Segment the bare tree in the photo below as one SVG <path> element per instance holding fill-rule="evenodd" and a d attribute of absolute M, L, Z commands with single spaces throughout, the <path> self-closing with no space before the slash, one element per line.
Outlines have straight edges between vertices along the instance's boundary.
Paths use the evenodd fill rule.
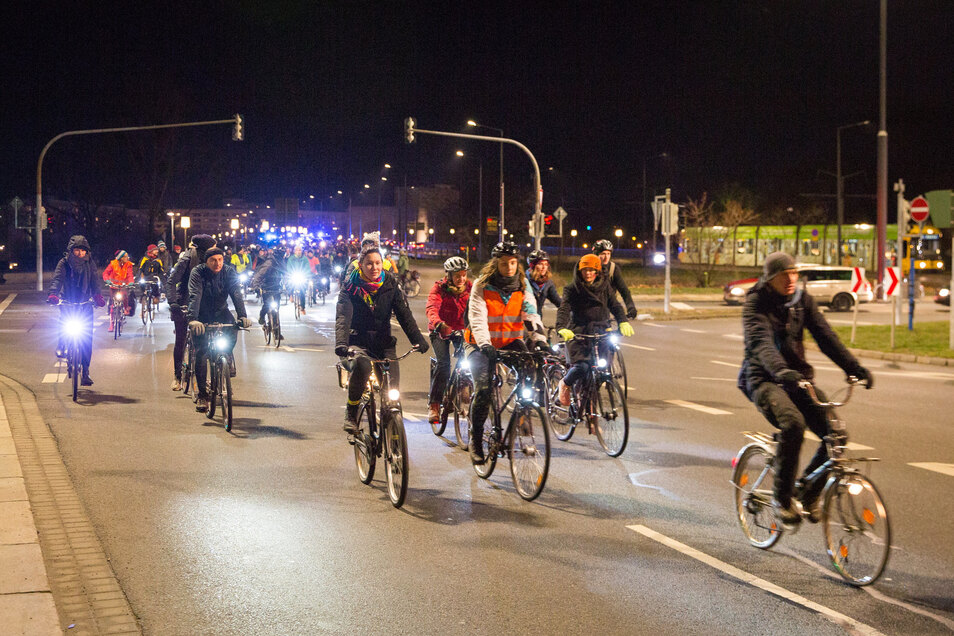
<path fill-rule="evenodd" d="M 735 199 L 726 199 L 723 210 L 718 210 L 705 192 L 698 200 L 689 199 L 684 207 L 686 233 L 685 260 L 690 266 L 700 287 L 706 287 L 711 279 L 712 270 L 724 261 L 727 252 L 726 245 L 731 245 L 728 249 L 732 249 L 730 238 L 738 226 L 754 222 L 756 215 L 753 210 Z"/>

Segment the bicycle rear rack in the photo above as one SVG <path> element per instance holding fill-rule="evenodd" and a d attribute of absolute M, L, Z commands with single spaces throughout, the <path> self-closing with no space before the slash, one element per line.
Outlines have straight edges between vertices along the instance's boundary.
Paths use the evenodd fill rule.
<path fill-rule="evenodd" d="M 747 438 L 757 443 L 772 447 L 778 444 L 774 436 L 760 431 L 745 431 L 741 434 Z"/>

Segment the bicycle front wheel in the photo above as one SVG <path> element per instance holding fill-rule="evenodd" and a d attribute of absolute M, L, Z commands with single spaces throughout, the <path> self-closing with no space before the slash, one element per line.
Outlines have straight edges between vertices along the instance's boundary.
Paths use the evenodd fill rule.
<path fill-rule="evenodd" d="M 406 287 L 406 297 L 411 298 L 416 297 L 420 292 L 421 287 L 419 281 L 411 279 L 408 283 Z"/>
<path fill-rule="evenodd" d="M 280 347 L 282 337 L 281 332 L 280 318 L 278 312 L 274 310 L 272 321 L 273 339 L 276 345 L 276 348 Z"/>
<path fill-rule="evenodd" d="M 229 433 L 232 429 L 232 398 L 231 375 L 229 371 L 227 361 L 220 362 L 221 390 L 222 409 L 225 426 L 225 430 Z"/>
<path fill-rule="evenodd" d="M 144 296 L 141 301 L 141 318 L 144 325 L 146 325 L 149 311 L 148 308 L 148 301 L 146 296 Z"/>
<path fill-rule="evenodd" d="M 496 400 L 492 400 L 484 422 L 483 431 L 480 441 L 485 461 L 481 464 L 473 464 L 474 470 L 478 476 L 485 479 L 489 478 L 495 469 L 500 443 L 499 437 L 500 423 L 500 416 L 496 406 Z M 471 443 L 476 443 L 473 433 L 473 427 L 470 431 Z M 468 420 L 473 423 L 472 411 Z M 474 407 L 472 402 L 471 409 Z"/>
<path fill-rule="evenodd" d="M 406 433 L 403 422 L 403 415 L 398 411 L 392 411 L 385 429 L 385 461 L 387 486 L 389 497 L 394 507 L 399 508 L 403 505 L 407 493 L 408 483 L 409 464 Z"/>
<path fill-rule="evenodd" d="M 511 418 L 509 446 L 512 479 L 518 493 L 524 500 L 533 501 L 542 491 L 547 478 L 550 459 L 550 445 L 547 418 L 542 408 L 526 406 L 515 410 Z"/>
<path fill-rule="evenodd" d="M 78 389 L 80 370 L 79 357 L 79 353 L 76 349 L 76 345 L 70 345 L 68 352 L 67 367 L 72 383 L 72 399 L 75 403 L 78 398 Z"/>
<path fill-rule="evenodd" d="M 357 414 L 357 429 L 354 436 L 354 450 L 359 479 L 363 484 L 369 484 L 373 477 L 376 464 L 376 454 L 373 447 L 374 441 L 372 435 L 372 424 L 371 420 L 374 416 L 371 409 L 367 403 L 362 403 Z"/>
<path fill-rule="evenodd" d="M 621 388 L 625 398 L 628 398 L 628 382 L 624 359 L 621 351 L 617 350 L 613 352 L 612 360 L 611 373 Z"/>
<path fill-rule="evenodd" d="M 822 518 L 828 554 L 835 569 L 852 585 L 865 586 L 877 580 L 883 572 L 889 555 L 891 536 L 888 514 L 883 499 L 873 483 L 864 476 L 857 473 L 848 473 L 830 481 L 822 495 Z"/>
<path fill-rule="evenodd" d="M 613 380 L 604 380 L 597 385 L 595 400 L 591 401 L 596 419 L 596 432 L 598 440 L 606 453 L 612 457 L 617 457 L 623 453 L 627 444 L 629 431 L 629 423 L 628 410 L 624 396 L 618 384 Z"/>
<path fill-rule="evenodd" d="M 149 311 L 148 313 L 150 322 L 154 322 L 155 315 L 158 304 L 158 300 L 154 298 L 151 298 L 149 307 Z"/>
<path fill-rule="evenodd" d="M 207 407 L 206 414 L 207 418 L 212 419 L 215 413 L 218 390 L 219 375 L 217 372 L 217 365 L 210 360 L 208 361 L 209 370 L 207 380 Z"/>
<path fill-rule="evenodd" d="M 567 441 L 572 437 L 575 430 L 575 422 L 569 405 L 565 406 L 559 401 L 559 383 L 567 372 L 562 365 L 552 365 L 547 370 L 546 374 L 548 389 L 548 411 L 550 424 L 557 438 L 562 441 Z"/>
<path fill-rule="evenodd" d="M 742 451 L 735 466 L 732 478 L 735 505 L 739 522 L 743 532 L 752 545 L 761 549 L 769 549 L 781 538 L 782 529 L 777 522 L 772 505 L 773 489 L 775 474 L 773 463 L 774 456 L 761 446 L 752 444 Z"/>
<path fill-rule="evenodd" d="M 454 399 L 454 420 L 455 434 L 457 441 L 458 447 L 467 452 L 470 438 L 469 431 L 469 413 L 470 405 L 474 392 L 474 388 L 472 380 L 469 375 L 458 375 Z"/>

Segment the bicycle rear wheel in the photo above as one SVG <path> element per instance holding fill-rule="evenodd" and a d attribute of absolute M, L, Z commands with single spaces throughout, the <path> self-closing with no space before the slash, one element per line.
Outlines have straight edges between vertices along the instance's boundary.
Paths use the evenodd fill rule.
<path fill-rule="evenodd" d="M 293 301 L 294 305 L 294 309 L 295 319 L 299 321 L 301 314 L 301 306 L 299 303 L 297 293 Z"/>
<path fill-rule="evenodd" d="M 753 444 L 748 446 L 742 451 L 734 468 L 732 479 L 735 505 L 739 522 L 745 536 L 753 546 L 762 549 L 769 549 L 782 537 L 782 528 L 777 522 L 772 505 L 773 490 L 775 471 L 772 464 L 774 456 L 761 446 Z"/>
<path fill-rule="evenodd" d="M 546 374 L 548 389 L 548 410 L 550 426 L 558 440 L 567 441 L 572 437 L 575 430 L 575 420 L 570 410 L 570 405 L 563 406 L 559 400 L 559 383 L 567 372 L 562 365 L 552 365 L 547 370 Z"/>
<path fill-rule="evenodd" d="M 612 361 L 611 372 L 614 378 L 617 382 L 622 390 L 624 398 L 628 398 L 628 382 L 624 359 L 620 350 L 615 350 L 612 355 Z"/>
<path fill-rule="evenodd" d="M 272 336 L 277 348 L 280 347 L 281 342 L 282 338 L 280 320 L 279 314 L 277 310 L 272 312 L 273 316 L 272 321 L 272 329 L 273 333 Z"/>
<path fill-rule="evenodd" d="M 152 296 L 150 299 L 149 311 L 148 313 L 150 322 L 154 322 L 155 315 L 159 300 Z"/>
<path fill-rule="evenodd" d="M 114 303 L 110 318 L 112 323 L 114 336 L 114 340 L 118 339 L 121 327 L 121 322 L 120 318 L 121 314 L 124 310 L 121 304 L 118 305 Z"/>
<path fill-rule="evenodd" d="M 354 436 L 354 450 L 359 479 L 363 484 L 369 484 L 373 478 L 376 464 L 376 454 L 373 448 L 372 425 L 373 412 L 368 403 L 364 402 L 359 407 L 357 415 L 357 429 Z"/>
<path fill-rule="evenodd" d="M 416 297 L 420 292 L 421 286 L 418 280 L 411 279 L 406 286 L 406 297 L 411 298 Z"/>
<path fill-rule="evenodd" d="M 457 383 L 455 388 L 454 403 L 454 426 L 458 447 L 467 451 L 470 438 L 469 416 L 470 406 L 474 392 L 474 388 L 472 380 L 469 375 L 458 374 Z"/>
<path fill-rule="evenodd" d="M 511 474 L 517 492 L 525 500 L 532 501 L 541 493 L 546 482 L 550 459 L 550 446 L 547 416 L 541 407 L 526 406 L 515 410 L 511 418 L 509 443 Z"/>
<path fill-rule="evenodd" d="M 822 495 L 822 517 L 828 554 L 835 569 L 852 585 L 865 586 L 877 580 L 883 572 L 890 552 L 891 533 L 886 507 L 880 494 L 872 482 L 859 473 L 849 473 L 830 481 Z"/>
<path fill-rule="evenodd" d="M 390 415 L 384 431 L 385 435 L 385 467 L 389 497 L 394 507 L 399 508 L 403 505 L 407 493 L 408 483 L 409 464 L 406 433 L 403 422 L 403 415 L 398 411 L 393 411 Z"/>
<path fill-rule="evenodd" d="M 269 346 L 271 341 L 272 328 L 271 325 L 271 313 L 269 312 L 266 317 L 266 321 L 263 326 L 263 330 L 265 338 L 266 346 Z"/>
<path fill-rule="evenodd" d="M 227 360 L 220 362 L 220 375 L 222 379 L 220 385 L 221 391 L 222 409 L 226 432 L 230 432 L 232 428 L 232 398 L 231 375 L 229 371 Z"/>
<path fill-rule="evenodd" d="M 614 379 L 601 381 L 597 386 L 595 398 L 591 400 L 596 421 L 596 432 L 598 440 L 606 453 L 612 457 L 617 457 L 622 454 L 628 441 L 629 427 L 628 409 L 622 391 Z"/>

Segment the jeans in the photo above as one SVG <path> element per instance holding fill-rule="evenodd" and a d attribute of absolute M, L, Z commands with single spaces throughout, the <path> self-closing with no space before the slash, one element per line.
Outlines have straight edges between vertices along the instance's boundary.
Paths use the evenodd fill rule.
<path fill-rule="evenodd" d="M 196 367 L 194 370 L 195 384 L 198 389 L 198 397 L 203 398 L 208 397 L 207 378 L 207 371 L 208 367 L 207 360 L 210 360 L 210 354 L 208 341 L 210 334 L 209 330 L 206 333 L 200 336 L 193 334 L 193 344 L 196 354 Z M 237 339 L 237 331 L 234 329 L 228 329 L 221 332 L 229 341 L 227 348 L 227 355 L 230 359 Z"/>
<path fill-rule="evenodd" d="M 378 358 L 395 358 L 395 348 L 386 349 L 382 352 L 372 352 L 368 350 L 356 347 L 351 347 L 355 352 L 350 372 L 348 391 L 348 402 L 355 405 L 361 398 L 372 372 L 372 364 L 371 357 Z M 389 368 L 390 376 L 390 388 L 399 388 L 399 363 L 391 363 Z M 381 379 L 381 375 L 378 371 L 378 378 Z"/>
<path fill-rule="evenodd" d="M 452 339 L 444 339 L 433 333 L 430 338 L 432 344 L 436 365 L 431 380 L 429 404 L 437 404 L 441 402 L 451 371 L 451 346 L 453 345 L 455 351 L 463 345 L 462 338 Z"/>
<path fill-rule="evenodd" d="M 768 421 L 780 431 L 776 459 L 775 497 L 782 506 L 790 505 L 801 446 L 806 428 L 822 439 L 831 432 L 825 409 L 814 404 L 805 390 L 797 388 L 790 391 L 772 382 L 764 382 L 754 391 L 753 400 L 759 410 Z M 808 475 L 828 459 L 827 449 L 823 441 L 803 473 Z M 826 400 L 823 393 L 816 389 L 817 396 L 820 402 Z"/>
<path fill-rule="evenodd" d="M 472 439 L 479 439 L 483 434 L 484 423 L 487 418 L 491 404 L 491 383 L 492 375 L 489 360 L 479 349 L 473 348 L 468 356 L 475 389 L 475 393 L 471 405 L 471 417 Z M 502 348 L 502 350 L 515 351 L 527 351 L 527 345 L 521 340 L 516 340 Z"/>

